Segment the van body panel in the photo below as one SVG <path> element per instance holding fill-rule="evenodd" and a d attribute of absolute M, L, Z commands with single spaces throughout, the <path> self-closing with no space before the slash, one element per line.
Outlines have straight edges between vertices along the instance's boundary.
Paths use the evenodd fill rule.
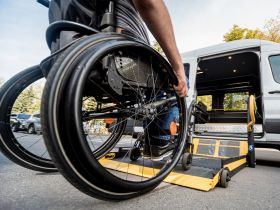
<path fill-rule="evenodd" d="M 249 40 L 243 40 L 233 41 L 216 45 L 200 49 L 199 49 L 184 53 L 182 55 L 183 58 L 190 57 L 205 57 L 218 54 L 231 52 L 232 51 L 236 51 L 253 48 L 257 48 L 261 46 L 262 44 L 265 45 L 274 45 L 275 43 L 267 41 L 262 41 L 255 39 L 251 39 Z"/>
<path fill-rule="evenodd" d="M 274 51 L 279 52 L 280 48 L 280 44 L 273 42 L 263 41 L 262 39 L 261 44 L 261 49 L 262 53 L 267 52 L 272 52 Z"/>

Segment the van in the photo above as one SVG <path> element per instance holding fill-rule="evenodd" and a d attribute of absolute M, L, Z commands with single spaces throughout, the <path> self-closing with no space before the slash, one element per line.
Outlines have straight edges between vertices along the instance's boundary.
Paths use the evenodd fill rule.
<path fill-rule="evenodd" d="M 188 102 L 195 100 L 205 107 L 208 116 L 204 122 L 198 118 L 194 120 L 194 135 L 198 137 L 214 137 L 226 139 L 235 139 L 237 140 L 247 138 L 247 100 L 249 95 L 255 95 L 257 107 L 256 119 L 256 123 L 254 127 L 255 145 L 257 147 L 280 149 L 280 44 L 268 41 L 256 40 L 240 40 L 221 44 L 196 50 L 182 54 L 182 56 L 190 86 Z"/>

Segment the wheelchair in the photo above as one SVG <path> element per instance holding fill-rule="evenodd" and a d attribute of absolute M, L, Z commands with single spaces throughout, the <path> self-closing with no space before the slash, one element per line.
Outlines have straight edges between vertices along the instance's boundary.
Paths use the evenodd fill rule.
<path fill-rule="evenodd" d="M 106 200 L 121 200 L 135 197 L 150 191 L 160 184 L 174 168 L 187 148 L 189 129 L 188 124 L 191 115 L 187 108 L 186 100 L 177 96 L 173 87 L 177 80 L 169 63 L 157 52 L 148 45 L 135 37 L 114 32 L 114 1 L 109 1 L 104 23 L 105 27 L 100 31 L 91 28 L 78 23 L 63 21 L 56 22 L 50 25 L 47 31 L 47 42 L 49 47 L 53 37 L 65 30 L 75 31 L 81 36 L 44 60 L 39 66 L 35 66 L 20 73 L 7 83 L 20 83 L 9 88 L 8 85 L 1 89 L 0 94 L 5 95 L 10 91 L 13 97 L 7 105 L 7 97 L 1 97 L 0 106 L 6 108 L 5 113 L 0 115 L 1 125 L 1 141 L 0 146 L 2 151 L 15 162 L 30 169 L 42 171 L 53 171 L 57 169 L 71 184 L 81 191 L 95 198 Z M 37 80 L 43 78 L 47 74 L 47 78 L 41 101 L 41 121 L 44 141 L 50 158 L 46 159 L 33 154 L 16 141 L 11 131 L 10 122 L 11 106 L 23 88 Z M 174 105 L 178 108 L 178 114 L 179 118 L 175 128 L 173 147 L 170 154 L 161 161 L 154 161 L 151 146 L 151 140 L 155 128 L 163 133 L 169 133 L 161 128 L 162 116 L 167 114 Z M 127 121 L 132 120 L 143 123 L 143 132 L 139 135 L 126 135 L 124 131 Z M 108 156 L 115 154 L 114 149 L 125 141 L 126 150 L 121 156 L 108 161 Z M 131 164 L 131 151 L 135 151 L 136 146 L 138 150 L 138 157 Z M 135 176 L 130 173 L 135 164 L 141 167 Z M 150 158 L 142 155 L 145 149 L 149 154 Z M 20 82 L 20 77 L 25 77 L 24 84 Z M 47 7 L 49 1 L 43 1 Z M 108 130 L 108 124 L 114 123 Z"/>

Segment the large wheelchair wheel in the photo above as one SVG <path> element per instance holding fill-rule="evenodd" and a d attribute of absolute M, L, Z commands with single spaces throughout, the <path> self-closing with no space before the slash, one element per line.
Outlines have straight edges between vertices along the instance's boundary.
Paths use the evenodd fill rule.
<path fill-rule="evenodd" d="M 171 68 L 163 57 L 146 45 L 130 38 L 115 34 L 98 34 L 84 39 L 76 43 L 64 52 L 53 66 L 51 70 L 44 90 L 41 110 L 44 139 L 51 156 L 58 169 L 68 181 L 80 190 L 91 196 L 101 199 L 110 200 L 121 200 L 137 196 L 153 189 L 162 182 L 177 164 L 185 147 L 186 137 L 186 103 L 184 99 L 176 97 L 173 85 L 176 80 Z M 150 149 L 150 157 L 140 157 L 136 163 L 129 160 L 129 151 L 133 149 L 135 134 L 125 134 L 124 127 L 127 120 L 141 121 L 143 126 L 143 133 L 145 137 L 146 147 L 151 145 L 152 130 L 161 130 L 162 116 L 166 115 L 172 107 L 178 107 L 179 113 L 179 119 L 177 133 L 170 155 L 160 162 L 153 161 L 153 153 Z M 102 158 L 119 144 L 124 144 L 126 145 L 127 151 L 123 156 L 108 163 L 106 158 Z M 97 135 L 95 130 L 88 132 L 84 125 L 92 121 L 96 128 L 103 129 L 102 135 Z M 84 102 L 84 98 L 92 98 L 93 108 L 88 108 Z M 139 167 L 136 175 L 131 175 L 131 168 L 135 167 L 135 163 Z M 106 127 L 106 121 L 114 121 L 113 126 Z"/>
<path fill-rule="evenodd" d="M 27 130 L 34 125 L 30 124 L 29 127 L 23 127 L 26 119 L 30 115 L 27 115 L 16 113 L 23 118 L 15 120 L 12 118 L 15 111 L 26 109 L 26 110 L 35 104 L 40 104 L 41 98 L 34 97 L 33 93 L 41 88 L 44 83 L 43 75 L 39 66 L 34 66 L 23 71 L 14 76 L 1 87 L 0 92 L 0 148 L 4 155 L 17 164 L 29 169 L 45 172 L 57 171 L 49 156 L 41 134 L 37 135 L 31 135 L 27 133 Z M 40 105 L 36 108 L 39 112 Z"/>

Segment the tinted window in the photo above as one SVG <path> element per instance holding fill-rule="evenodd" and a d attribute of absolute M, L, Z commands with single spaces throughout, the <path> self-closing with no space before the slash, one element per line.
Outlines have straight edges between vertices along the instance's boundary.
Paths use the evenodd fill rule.
<path fill-rule="evenodd" d="M 27 119 L 32 115 L 20 114 L 19 114 L 18 117 L 20 119 Z"/>
<path fill-rule="evenodd" d="M 275 55 L 277 56 L 270 56 L 269 59 L 273 75 L 274 78 L 276 82 L 280 83 L 280 55 Z"/>

